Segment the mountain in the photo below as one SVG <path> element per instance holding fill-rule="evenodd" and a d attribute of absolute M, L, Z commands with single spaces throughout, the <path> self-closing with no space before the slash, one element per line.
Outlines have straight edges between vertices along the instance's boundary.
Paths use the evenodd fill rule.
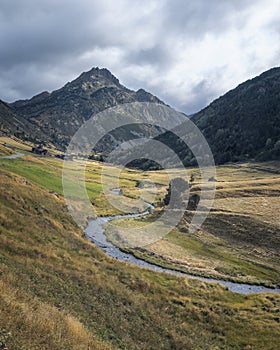
<path fill-rule="evenodd" d="M 208 106 L 192 116 L 192 120 L 200 129 L 211 147 L 216 163 L 221 164 L 233 161 L 262 160 L 280 159 L 280 68 L 273 68 L 255 78 L 245 82 L 214 101 Z M 15 134 L 20 137 L 34 140 L 53 143 L 58 148 L 65 149 L 76 130 L 88 119 L 94 114 L 113 106 L 130 102 L 141 101 L 163 103 L 156 97 L 142 89 L 135 92 L 121 85 L 118 79 L 106 69 L 93 68 L 89 71 L 83 73 L 76 79 L 52 93 L 46 92 L 41 93 L 28 100 L 17 101 L 9 105 L 0 100 L 0 125 L 3 132 Z M 130 129 L 126 128 L 111 133 L 100 142 L 96 150 L 106 155 L 120 143 L 142 135 L 154 136 L 152 128 L 137 125 Z M 168 132 L 156 138 L 173 149 L 179 156 L 185 165 L 195 165 L 196 161 L 190 150 L 172 133 Z M 144 160 L 137 160 L 130 165 L 145 169 L 151 167 L 150 161 Z M 168 163 L 172 166 L 172 160 Z"/>
<path fill-rule="evenodd" d="M 139 101 L 154 102 L 162 103 L 158 98 L 142 89 L 135 91 L 129 89 L 120 84 L 119 80 L 106 69 L 93 68 L 90 71 L 82 73 L 79 77 L 61 88 L 51 93 L 47 92 L 40 93 L 29 100 L 22 100 L 12 103 L 11 106 L 19 115 L 23 116 L 27 123 L 31 124 L 33 129 L 39 128 L 44 139 L 47 134 L 47 140 L 62 149 L 67 146 L 72 136 L 82 124 L 94 114 L 113 106 L 120 104 Z"/>
<path fill-rule="evenodd" d="M 245 82 L 214 101 L 208 106 L 199 112 L 192 115 L 191 119 L 203 133 L 211 148 L 216 164 L 223 164 L 229 162 L 246 161 L 251 160 L 264 161 L 280 159 L 280 68 L 272 68 L 259 76 Z M 175 151 L 185 166 L 193 166 L 197 165 L 196 160 L 192 153 L 180 139 L 170 132 L 167 132 L 156 139 L 164 143 Z"/>
<path fill-rule="evenodd" d="M 0 134 L 6 134 L 10 135 L 12 134 L 20 138 L 25 139 L 34 139 L 34 134 L 35 133 L 31 134 L 31 130 L 36 133 L 33 126 L 23 117 L 19 114 L 10 106 L 6 103 L 0 100 Z"/>
<path fill-rule="evenodd" d="M 254 159 L 263 161 L 280 158 L 280 68 L 272 68 L 259 76 L 245 82 L 214 101 L 207 107 L 193 116 L 192 121 L 200 128 L 210 145 L 215 159 L 216 163 L 220 164 L 232 161 L 245 161 L 249 159 Z"/>

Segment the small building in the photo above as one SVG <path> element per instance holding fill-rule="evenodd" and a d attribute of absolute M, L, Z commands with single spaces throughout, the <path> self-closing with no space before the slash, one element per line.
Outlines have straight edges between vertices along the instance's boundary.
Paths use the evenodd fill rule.
<path fill-rule="evenodd" d="M 73 160 L 75 156 L 74 154 L 56 154 L 55 157 L 58 158 L 65 160 Z"/>
<path fill-rule="evenodd" d="M 43 155 L 46 155 L 48 151 L 46 151 L 48 150 L 43 148 L 43 145 L 40 144 L 40 145 L 32 147 L 32 153 Z"/>
<path fill-rule="evenodd" d="M 65 154 L 56 154 L 55 157 L 60 159 L 64 159 L 65 158 Z"/>

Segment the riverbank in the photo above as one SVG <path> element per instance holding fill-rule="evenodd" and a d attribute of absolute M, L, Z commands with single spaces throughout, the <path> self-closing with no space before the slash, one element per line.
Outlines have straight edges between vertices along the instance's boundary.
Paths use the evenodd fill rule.
<path fill-rule="evenodd" d="M 152 270 L 109 258 L 104 252 L 82 237 L 83 231 L 75 224 L 68 211 L 61 194 L 60 172 L 63 162 L 56 158 L 38 158 L 31 155 L 15 160 L 1 160 L 0 203 L 1 208 L 0 261 L 1 280 L 0 285 L 0 332 L 9 348 L 14 350 L 33 349 L 98 349 L 102 350 L 137 349 L 145 350 L 161 348 L 166 349 L 232 349 L 276 350 L 279 337 L 279 295 L 265 293 L 245 295 L 230 292 L 216 283 L 210 283 L 190 278 L 180 278 L 170 273 L 157 273 Z M 96 183 L 89 183 L 96 191 L 89 192 L 93 201 L 100 192 L 98 176 L 102 165 L 92 162 L 87 170 L 88 179 Z M 138 173 L 125 172 L 125 178 L 140 178 Z M 99 208 L 108 207 L 103 199 L 94 203 Z M 128 186 L 128 179 L 120 185 Z M 161 174 L 156 173 L 157 180 Z M 132 187 L 135 182 L 129 183 Z"/>
<path fill-rule="evenodd" d="M 226 287 L 231 291 L 237 293 L 242 294 L 265 293 L 271 293 L 280 294 L 280 288 L 269 288 L 264 286 L 251 284 L 233 282 L 229 281 L 221 280 L 199 276 L 195 276 L 190 274 L 162 267 L 158 265 L 150 263 L 144 260 L 138 258 L 133 254 L 122 250 L 107 239 L 104 228 L 103 226 L 110 221 L 122 218 L 134 218 L 148 214 L 144 213 L 123 215 L 104 217 L 100 217 L 94 220 L 90 220 L 87 227 L 84 230 L 86 238 L 102 249 L 107 255 L 113 258 L 131 263 L 141 267 L 154 270 L 158 272 L 167 273 L 190 278 L 195 278 L 207 282 L 212 282 L 217 283 Z"/>

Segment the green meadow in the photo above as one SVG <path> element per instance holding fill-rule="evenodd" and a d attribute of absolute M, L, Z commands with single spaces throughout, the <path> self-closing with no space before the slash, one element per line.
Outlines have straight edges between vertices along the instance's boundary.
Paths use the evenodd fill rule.
<path fill-rule="evenodd" d="M 24 157 L 13 160 L 1 159 L 0 264 L 0 341 L 5 341 L 9 349 L 17 350 L 106 349 L 110 350 L 125 349 L 151 350 L 156 349 L 196 350 L 231 349 L 263 349 L 274 350 L 279 347 L 280 332 L 279 323 L 280 296 L 275 294 L 243 295 L 232 293 L 217 284 L 155 272 L 109 258 L 105 253 L 87 240 L 68 212 L 62 193 L 61 176 L 63 162 L 53 157 L 36 157 L 28 154 Z M 148 260 L 152 257 L 155 262 L 203 274 L 214 274 L 228 278 L 241 278 L 238 274 L 251 281 L 276 283 L 278 277 L 276 248 L 277 240 L 276 218 L 278 181 L 272 164 L 239 165 L 235 170 L 239 178 L 233 181 L 230 173 L 234 168 L 218 168 L 216 200 L 209 220 L 200 232 L 188 236 L 189 212 L 171 233 L 142 252 L 135 248 L 135 253 Z M 139 195 L 138 180 L 144 178 L 156 184 L 155 200 L 160 201 L 166 193 L 168 178 L 164 172 L 145 173 L 125 168 L 121 173 L 120 186 L 127 195 L 127 203 L 132 206 L 133 200 Z M 110 206 L 102 190 L 100 176 L 102 164 L 90 161 L 86 170 L 86 185 L 90 199 L 102 215 L 119 212 Z M 131 220 L 121 220 L 120 225 L 139 227 L 160 214 L 163 207 L 159 206 L 150 216 Z M 257 221 L 272 228 L 265 240 L 260 240 L 261 232 L 254 226 Z M 245 222 L 253 232 L 249 240 L 245 234 Z M 218 223 L 223 223 L 229 232 L 227 237 Z M 192 189 L 202 186 L 197 180 Z"/>

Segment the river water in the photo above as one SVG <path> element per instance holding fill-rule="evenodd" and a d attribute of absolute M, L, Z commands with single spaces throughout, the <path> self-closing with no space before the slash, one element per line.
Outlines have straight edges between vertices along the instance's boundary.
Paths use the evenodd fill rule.
<path fill-rule="evenodd" d="M 94 220 L 90 220 L 84 231 L 87 238 L 97 246 L 104 250 L 108 256 L 137 265 L 143 268 L 148 268 L 158 272 L 174 274 L 180 276 L 202 280 L 208 282 L 214 282 L 222 285 L 228 288 L 230 291 L 242 294 L 263 293 L 273 293 L 280 294 L 280 288 L 269 288 L 261 286 L 232 282 L 221 280 L 195 276 L 186 273 L 165 268 L 156 265 L 137 258 L 133 255 L 122 251 L 116 246 L 107 240 L 103 226 L 106 222 L 117 219 L 124 218 L 134 218 L 140 216 L 147 215 L 149 211 L 137 214 L 117 215 L 118 216 L 99 217 Z M 14 154 L 6 156 L 0 156 L 3 159 L 16 159 L 25 155 L 22 153 L 18 152 Z M 116 195 L 120 195 L 120 189 L 115 188 L 110 191 Z M 153 207 L 150 203 L 150 208 L 154 208 Z"/>
<path fill-rule="evenodd" d="M 5 159 L 14 159 L 24 156 L 24 154 L 19 152 L 16 153 L 11 155 L 3 156 L 0 157 L 0 158 Z"/>
<path fill-rule="evenodd" d="M 122 251 L 112 243 L 108 241 L 104 230 L 103 225 L 109 221 L 122 218 L 134 218 L 148 214 L 148 211 L 138 214 L 116 215 L 118 216 L 99 217 L 94 220 L 90 220 L 84 231 L 87 238 L 97 246 L 101 248 L 108 256 L 137 265 L 143 268 L 148 268 L 158 272 L 174 274 L 180 276 L 202 280 L 208 282 L 214 282 L 227 287 L 230 291 L 242 294 L 263 293 L 273 293 L 280 294 L 280 288 L 269 288 L 257 285 L 253 285 L 242 283 L 231 282 L 222 280 L 208 278 L 195 276 L 186 273 L 164 268 L 137 258 L 133 255 Z M 113 189 L 111 193 L 119 194 L 118 189 Z"/>

